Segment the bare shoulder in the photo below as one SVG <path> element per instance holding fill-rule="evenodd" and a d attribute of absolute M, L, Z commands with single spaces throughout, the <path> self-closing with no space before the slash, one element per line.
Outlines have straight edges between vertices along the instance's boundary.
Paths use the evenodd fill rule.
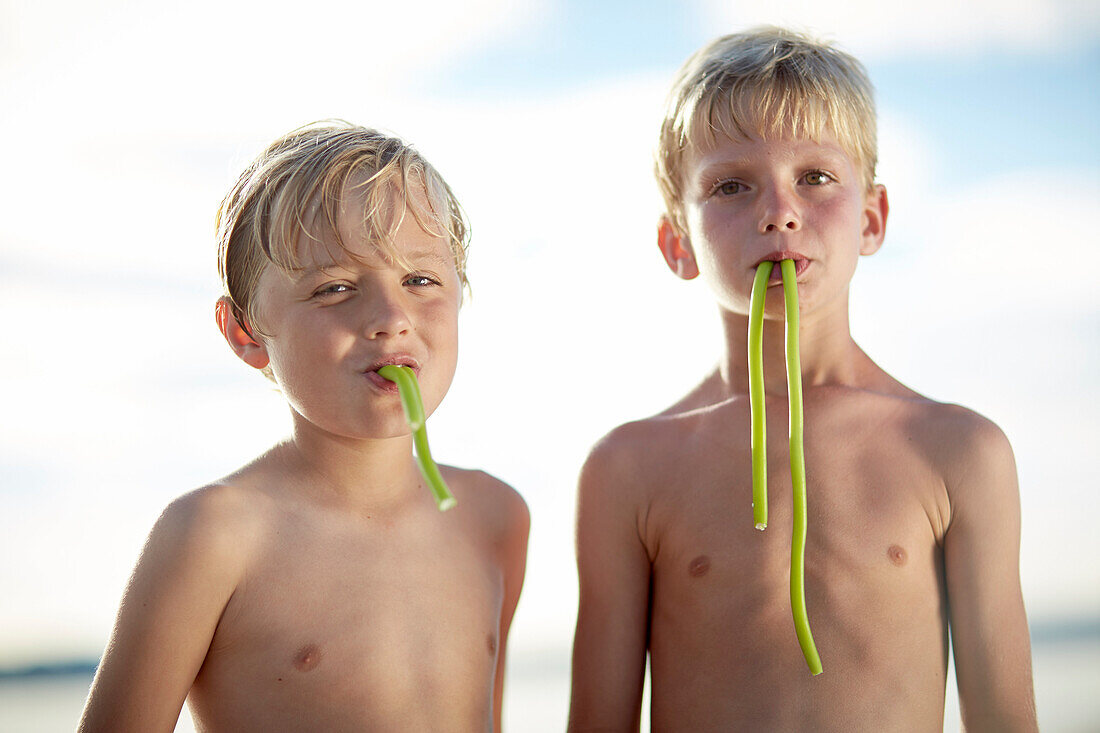
<path fill-rule="evenodd" d="M 977 460 L 991 459 L 996 460 L 1011 456 L 1011 448 L 1008 440 L 1001 428 L 988 418 L 970 409 L 957 404 L 937 402 L 926 398 L 915 402 L 911 411 L 909 425 L 937 455 L 943 468 L 949 471 L 963 471 Z"/>
<path fill-rule="evenodd" d="M 948 476 L 959 471 L 964 471 L 976 460 L 997 460 L 1011 459 L 1011 449 L 1005 435 L 995 423 L 984 416 L 961 405 L 936 401 L 907 387 L 876 367 L 877 374 L 869 389 L 859 391 L 875 404 L 855 400 L 856 409 L 875 412 L 881 416 L 893 416 L 902 421 L 902 426 L 909 439 L 915 439 L 928 451 L 930 459 Z"/>
<path fill-rule="evenodd" d="M 1008 438 L 998 425 L 988 418 L 968 408 L 955 404 L 938 402 L 925 398 L 912 401 L 907 428 L 910 434 L 919 440 L 930 461 L 942 477 L 953 507 L 957 507 L 959 500 L 977 494 L 990 498 L 1017 491 L 1015 459 Z"/>
<path fill-rule="evenodd" d="M 123 596 L 112 635 L 96 675 L 79 730 L 169 730 L 206 656 L 220 618 L 242 578 L 247 543 L 241 542 L 241 502 L 231 487 L 211 485 L 184 495 L 170 503 L 152 528 Z"/>
<path fill-rule="evenodd" d="M 175 499 L 163 510 L 150 535 L 150 544 L 164 544 L 174 546 L 191 558 L 222 563 L 234 558 L 243 560 L 250 545 L 249 540 L 257 537 L 261 519 L 260 506 L 253 491 L 232 484 L 214 483 L 187 493 Z"/>
<path fill-rule="evenodd" d="M 956 405 L 945 405 L 943 420 L 944 471 L 946 487 L 955 509 L 964 501 L 984 502 L 989 501 L 1018 504 L 1018 484 L 1014 454 L 1007 436 L 993 421 L 969 409 Z"/>
<path fill-rule="evenodd" d="M 455 495 L 460 507 L 470 507 L 485 522 L 489 525 L 488 530 L 507 535 L 521 533 L 526 536 L 530 523 L 530 514 L 525 500 L 512 486 L 487 472 L 475 469 L 463 469 L 450 466 L 440 466 L 442 473 Z"/>
<path fill-rule="evenodd" d="M 167 506 L 154 528 L 151 538 L 161 536 L 173 542 L 186 545 L 195 552 L 195 556 L 211 559 L 242 571 L 278 524 L 280 506 L 278 498 L 282 473 L 272 450 L 226 476 L 178 497 Z"/>
<path fill-rule="evenodd" d="M 619 501 L 645 502 L 654 489 L 664 484 L 669 470 L 679 470 L 685 450 L 706 429 L 708 415 L 717 408 L 708 407 L 673 413 L 667 411 L 654 416 L 620 425 L 601 438 L 591 450 L 581 471 L 580 492 L 598 492 Z"/>

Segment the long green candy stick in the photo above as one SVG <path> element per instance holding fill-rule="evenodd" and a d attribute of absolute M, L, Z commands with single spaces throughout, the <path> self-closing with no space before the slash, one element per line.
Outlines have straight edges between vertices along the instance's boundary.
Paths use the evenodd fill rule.
<path fill-rule="evenodd" d="M 799 348 L 799 311 L 795 264 L 790 259 L 781 261 L 785 307 L 786 351 L 789 409 L 789 445 L 794 513 L 790 571 L 790 596 L 797 638 L 811 673 L 815 675 L 822 673 L 821 661 L 812 637 L 806 608 L 804 574 L 804 558 L 807 533 L 806 480 L 803 439 L 803 405 Z"/>
<path fill-rule="evenodd" d="M 398 365 L 386 365 L 378 370 L 379 375 L 397 384 L 407 422 L 413 434 L 416 461 L 421 472 L 428 484 L 440 511 L 446 511 L 458 503 L 449 490 L 439 471 L 431 455 L 426 434 L 424 410 L 415 373 L 410 367 Z"/>
<path fill-rule="evenodd" d="M 751 295 L 747 346 L 748 350 L 749 385 L 751 425 L 752 485 L 753 518 L 756 529 L 765 530 L 768 518 L 766 454 L 766 418 L 762 344 L 764 307 L 768 282 L 775 263 L 770 261 L 764 261 L 757 268 Z"/>

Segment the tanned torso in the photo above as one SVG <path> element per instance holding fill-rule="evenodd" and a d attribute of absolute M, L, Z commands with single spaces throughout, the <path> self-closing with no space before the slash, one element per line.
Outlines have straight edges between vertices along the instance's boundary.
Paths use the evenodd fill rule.
<path fill-rule="evenodd" d="M 949 631 L 941 543 L 951 515 L 942 467 L 951 446 L 978 417 L 958 407 L 932 403 L 884 376 L 869 388 L 821 386 L 805 390 L 805 444 L 809 523 L 806 556 L 806 591 L 809 620 L 825 673 L 812 677 L 797 644 L 789 597 L 792 498 L 787 435 L 788 404 L 785 395 L 767 395 L 769 521 L 766 531 L 755 530 L 752 516 L 749 402 L 743 395 L 705 406 L 706 385 L 665 414 L 617 429 L 604 443 L 613 463 L 629 473 L 639 535 L 652 568 L 649 639 L 653 731 L 929 731 L 942 729 Z M 623 464 L 613 457 L 619 444 L 630 453 Z"/>
<path fill-rule="evenodd" d="M 219 511 L 231 513 L 240 578 L 221 615 L 208 651 L 188 700 L 198 731 L 492 731 L 493 685 L 498 656 L 501 610 L 505 595 L 502 551 L 509 522 L 500 507 L 518 504 L 514 492 L 482 473 L 444 469 L 444 476 L 460 501 L 457 508 L 440 514 L 425 489 L 378 511 L 349 512 L 337 502 L 303 498 L 289 487 L 264 486 L 268 471 L 246 471 L 184 500 L 217 505 Z"/>

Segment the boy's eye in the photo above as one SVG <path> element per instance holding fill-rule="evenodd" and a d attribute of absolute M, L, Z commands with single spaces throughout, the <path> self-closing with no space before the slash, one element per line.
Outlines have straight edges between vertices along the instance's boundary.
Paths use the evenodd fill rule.
<path fill-rule="evenodd" d="M 416 287 L 425 287 L 439 284 L 439 282 L 430 276 L 419 274 L 415 274 L 407 277 L 405 281 L 405 285 L 410 285 Z"/>
<path fill-rule="evenodd" d="M 745 189 L 744 185 L 737 181 L 723 181 L 716 184 L 715 191 L 724 195 L 733 195 L 739 193 Z"/>
<path fill-rule="evenodd" d="M 344 283 L 330 283 L 320 288 L 314 292 L 314 296 L 325 296 L 341 294 L 348 292 L 351 290 L 350 286 Z"/>
<path fill-rule="evenodd" d="M 821 185 L 831 182 L 833 180 L 830 175 L 822 171 L 811 171 L 804 175 L 804 180 L 809 184 L 814 186 Z"/>

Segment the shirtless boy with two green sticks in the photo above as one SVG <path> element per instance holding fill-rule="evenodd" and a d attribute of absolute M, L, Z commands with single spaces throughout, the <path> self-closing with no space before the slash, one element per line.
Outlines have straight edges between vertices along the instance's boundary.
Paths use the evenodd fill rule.
<path fill-rule="evenodd" d="M 653 731 L 942 731 L 949 639 L 954 652 L 962 717 L 968 731 L 1035 731 L 1028 633 L 1018 570 L 1020 513 L 1014 458 L 1005 436 L 992 422 L 962 407 L 934 402 L 892 379 L 857 346 L 849 331 L 848 290 L 858 259 L 882 247 L 889 208 L 885 188 L 875 182 L 876 126 L 871 86 L 859 61 L 833 47 L 781 29 L 767 28 L 717 39 L 688 60 L 674 84 L 659 143 L 657 173 L 667 210 L 659 225 L 658 243 L 669 268 L 682 279 L 702 278 L 718 303 L 725 349 L 717 368 L 662 414 L 616 428 L 594 448 L 580 475 L 577 523 L 580 598 L 574 650 L 570 731 L 637 731 L 648 653 Z M 753 517 L 748 350 L 750 297 L 759 264 L 785 261 L 797 283 L 808 515 L 804 586 L 810 626 L 824 672 L 812 676 L 793 629 L 790 574 L 794 510 L 785 426 L 788 415 L 781 266 L 773 267 L 763 305 L 762 362 L 766 402 L 769 519 L 761 533 Z"/>

